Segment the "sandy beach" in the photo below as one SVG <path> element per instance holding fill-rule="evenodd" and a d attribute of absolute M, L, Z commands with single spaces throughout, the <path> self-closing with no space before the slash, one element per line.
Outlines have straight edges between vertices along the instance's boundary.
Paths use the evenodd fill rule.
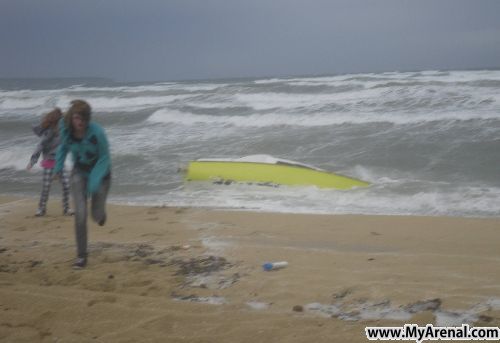
<path fill-rule="evenodd" d="M 406 323 L 460 326 L 461 322 L 479 326 L 500 326 L 500 219 L 392 216 L 310 215 L 245 212 L 195 208 L 108 206 L 108 222 L 105 227 L 89 224 L 89 264 L 85 270 L 73 270 L 71 266 L 75 253 L 73 217 L 62 217 L 59 200 L 50 201 L 47 217 L 35 218 L 36 200 L 1 196 L 0 204 L 0 341 L 12 342 L 366 342 L 365 326 L 401 326 Z M 288 261 L 286 268 L 268 272 L 262 270 L 262 264 L 269 261 Z"/>

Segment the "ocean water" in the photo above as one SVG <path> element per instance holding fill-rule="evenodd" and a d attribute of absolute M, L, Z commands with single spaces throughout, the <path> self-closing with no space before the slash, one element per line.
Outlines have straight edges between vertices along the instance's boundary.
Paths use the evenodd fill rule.
<path fill-rule="evenodd" d="M 30 80 L 0 80 L 0 193 L 38 197 L 41 185 L 41 171 L 39 167 L 29 172 L 24 169 L 38 140 L 31 132 L 31 126 L 39 122 L 42 114 L 55 106 L 66 109 L 72 99 L 86 99 L 94 109 L 93 119 L 103 125 L 110 141 L 113 165 L 113 183 L 110 195 L 110 202 L 133 204 L 206 207 L 301 213 L 441 215 L 495 217 L 500 216 L 500 71 L 435 71 L 379 73 L 308 77 L 205 81 L 141 83 L 126 84 L 100 79 Z M 185 183 L 179 169 L 192 159 L 215 157 L 236 158 L 253 154 L 267 154 L 308 164 L 371 182 L 372 187 L 347 191 L 318 189 L 314 187 L 272 187 L 238 184 Z M 51 196 L 59 196 L 59 186 L 55 186 Z"/>

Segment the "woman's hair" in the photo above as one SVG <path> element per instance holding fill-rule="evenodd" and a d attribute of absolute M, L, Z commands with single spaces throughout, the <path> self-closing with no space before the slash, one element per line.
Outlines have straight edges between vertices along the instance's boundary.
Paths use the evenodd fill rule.
<path fill-rule="evenodd" d="M 67 112 L 65 116 L 65 123 L 66 127 L 70 129 L 71 132 L 73 129 L 71 123 L 73 114 L 79 114 L 84 122 L 89 123 L 91 119 L 91 108 L 89 104 L 85 101 L 83 100 L 73 100 L 72 102 L 71 100 L 71 105 Z"/>
<path fill-rule="evenodd" d="M 61 109 L 56 107 L 51 111 L 45 114 L 41 122 L 40 127 L 45 130 L 45 129 L 52 128 L 56 128 L 58 123 L 60 119 L 63 115 Z"/>

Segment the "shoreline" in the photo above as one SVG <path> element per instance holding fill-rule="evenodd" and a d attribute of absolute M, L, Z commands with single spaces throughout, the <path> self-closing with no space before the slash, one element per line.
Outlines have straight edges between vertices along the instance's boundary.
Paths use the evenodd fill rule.
<path fill-rule="evenodd" d="M 404 213 L 395 213 L 391 214 L 385 213 L 340 213 L 318 212 L 290 212 L 240 207 L 237 208 L 212 206 L 176 205 L 169 205 L 162 203 L 141 203 L 118 201 L 114 201 L 108 198 L 106 203 L 113 206 L 119 206 L 147 208 L 179 208 L 205 210 L 210 211 L 233 212 L 246 212 L 260 214 L 302 215 L 321 216 L 361 216 L 384 217 L 397 217 L 420 218 L 442 218 L 483 219 L 490 220 L 500 219 L 500 214 L 495 216 L 467 215 L 420 214 Z M 0 205 L 4 202 L 14 201 L 14 199 L 27 201 L 30 200 L 37 202 L 39 198 L 39 194 L 31 196 L 26 195 L 6 194 L 0 194 Z M 51 193 L 49 202 L 58 201 L 62 199 L 59 194 L 52 195 Z"/>
<path fill-rule="evenodd" d="M 457 325 L 462 322 L 482 326 L 500 326 L 500 255 L 497 244 L 500 234 L 500 218 L 358 215 L 296 214 L 179 207 L 108 205 L 108 224 L 101 228 L 89 220 L 89 266 L 81 271 L 72 270 L 70 265 L 75 253 L 72 217 L 63 217 L 58 199 L 49 201 L 48 215 L 40 218 L 33 217 L 37 202 L 33 199 L 0 195 L 0 224 L 3 228 L 0 237 L 0 328 L 0 338 L 16 341 L 112 341 L 137 340 L 189 342 L 322 341 L 366 342 L 364 326 L 401 326 L 405 323 Z M 287 260 L 287 268 L 269 272 L 262 271 L 262 263 Z"/>

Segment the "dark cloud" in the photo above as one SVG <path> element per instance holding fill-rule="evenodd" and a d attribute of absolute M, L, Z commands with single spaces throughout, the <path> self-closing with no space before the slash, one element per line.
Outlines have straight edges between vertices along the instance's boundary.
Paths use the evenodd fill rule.
<path fill-rule="evenodd" d="M 160 80 L 216 78 L 273 75 L 326 74 L 373 71 L 483 68 L 500 67 L 500 1 L 492 0 L 362 0 L 301 0 L 199 0 L 157 1 L 105 0 L 68 1 L 62 0 L 15 0 L 0 3 L 0 39 L 2 50 L 0 61 L 0 77 L 40 77 L 95 76 L 108 77 L 120 80 Z"/>

